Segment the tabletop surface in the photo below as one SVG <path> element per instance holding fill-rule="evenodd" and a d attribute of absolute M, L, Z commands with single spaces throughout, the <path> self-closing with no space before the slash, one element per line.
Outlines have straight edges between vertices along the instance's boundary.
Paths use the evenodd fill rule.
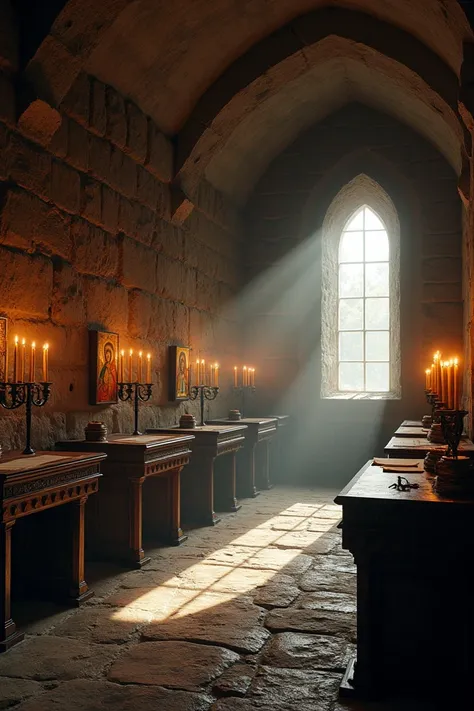
<path fill-rule="evenodd" d="M 165 432 L 178 434 L 182 432 L 192 434 L 196 436 L 209 434 L 213 434 L 217 435 L 222 434 L 229 434 L 235 432 L 244 432 L 248 429 L 248 425 L 235 422 L 231 425 L 211 425 L 197 426 L 193 428 L 182 428 L 178 426 L 166 428 L 151 428 L 147 429 L 147 433 L 156 433 Z"/>
<path fill-rule="evenodd" d="M 214 419 L 209 422 L 212 424 L 218 424 L 222 423 L 229 424 L 234 424 L 257 425 L 274 424 L 276 425 L 278 421 L 276 417 L 257 418 L 255 417 L 243 417 L 239 420 L 232 420 L 228 418 L 222 418 Z"/>
<path fill-rule="evenodd" d="M 400 437 L 394 436 L 389 441 L 385 447 L 385 450 L 411 450 L 426 451 L 434 449 L 446 449 L 447 445 L 444 443 L 432 443 L 428 441 L 426 437 Z M 474 452 L 474 444 L 470 439 L 466 438 L 460 441 L 459 446 L 459 451 L 470 452 L 470 453 Z"/>
<path fill-rule="evenodd" d="M 81 445 L 96 450 L 113 448 L 118 447 L 151 448 L 159 446 L 161 447 L 182 442 L 190 442 L 194 437 L 188 432 L 181 434 L 160 434 L 129 435 L 116 433 L 108 436 L 106 442 L 96 442 L 84 440 L 68 440 L 55 443 L 62 448 L 69 446 L 74 446 Z"/>
<path fill-rule="evenodd" d="M 105 454 L 100 452 L 94 453 L 62 452 L 42 451 L 38 451 L 33 455 L 25 455 L 19 451 L 12 451 L 4 454 L 0 459 L 0 475 L 10 475 L 24 473 L 31 473 L 49 468 L 65 468 L 71 464 L 99 462 L 106 458 Z"/>
<path fill-rule="evenodd" d="M 392 472 L 384 472 L 381 466 L 375 466 L 371 458 L 361 469 L 335 499 L 335 502 L 342 505 L 357 501 L 363 502 L 376 501 L 381 505 L 385 503 L 402 502 L 406 504 L 417 502 L 444 504 L 455 504 L 474 506 L 474 500 L 461 499 L 457 500 L 441 496 L 434 492 L 432 484 L 433 478 L 428 476 L 425 472 L 406 474 L 402 474 L 412 483 L 417 483 L 419 488 L 403 492 L 393 489 L 389 486 L 397 481 L 397 474 Z"/>

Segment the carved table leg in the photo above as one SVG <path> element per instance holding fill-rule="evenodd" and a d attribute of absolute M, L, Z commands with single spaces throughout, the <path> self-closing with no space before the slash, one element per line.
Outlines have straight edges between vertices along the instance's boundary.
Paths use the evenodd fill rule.
<path fill-rule="evenodd" d="M 85 530 L 84 524 L 85 516 L 85 506 L 88 498 L 87 496 L 79 499 L 71 504 L 72 516 L 72 572 L 69 596 L 79 605 L 92 597 L 95 593 L 89 589 L 85 580 L 84 565 L 84 552 Z"/>
<path fill-rule="evenodd" d="M 218 524 L 221 519 L 214 513 L 214 457 L 201 456 L 196 458 L 186 467 L 185 474 L 181 479 L 182 487 L 183 508 L 182 506 L 183 519 L 188 523 L 205 526 L 210 526 Z"/>
<path fill-rule="evenodd" d="M 181 467 L 169 473 L 169 501 L 168 506 L 170 514 L 170 543 L 173 545 L 179 545 L 186 540 L 187 540 L 188 536 L 184 534 L 181 528 L 181 508 L 180 485 L 180 475 L 182 468 Z"/>
<path fill-rule="evenodd" d="M 215 464 L 215 468 L 217 479 L 214 483 L 216 488 L 219 492 L 219 496 L 215 495 L 218 500 L 216 504 L 218 510 L 234 512 L 237 512 L 241 507 L 236 498 L 236 452 L 230 452 L 218 458 Z"/>
<path fill-rule="evenodd" d="M 259 472 L 258 483 L 261 489 L 271 489 L 273 485 L 270 480 L 270 442 L 265 440 L 259 443 L 259 451 L 257 455 L 259 462 Z"/>
<path fill-rule="evenodd" d="M 256 497 L 259 493 L 256 488 L 255 482 L 256 458 L 256 444 L 248 444 L 239 452 L 237 468 L 237 490 L 239 498 Z"/>
<path fill-rule="evenodd" d="M 151 560 L 151 557 L 146 557 L 142 546 L 142 492 L 144 477 L 130 480 L 130 503 L 129 524 L 130 528 L 129 533 L 129 561 L 132 566 L 136 568 L 140 568 Z"/>
<path fill-rule="evenodd" d="M 16 631 L 16 626 L 11 616 L 11 530 L 14 524 L 14 520 L 9 522 L 0 524 L 0 559 L 4 561 L 0 569 L 0 613 L 3 619 L 0 622 L 0 652 L 5 652 L 24 638 L 24 634 Z"/>

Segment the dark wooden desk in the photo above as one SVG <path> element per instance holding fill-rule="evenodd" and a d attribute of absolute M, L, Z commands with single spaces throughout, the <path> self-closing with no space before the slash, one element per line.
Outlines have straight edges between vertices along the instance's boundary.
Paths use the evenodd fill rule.
<path fill-rule="evenodd" d="M 341 692 L 351 689 L 360 697 L 413 694 L 424 697 L 450 696 L 450 703 L 441 708 L 469 708 L 453 702 L 453 693 L 470 693 L 472 689 L 471 675 L 474 664 L 474 609 L 472 603 L 474 576 L 474 502 L 445 499 L 434 493 L 429 477 L 424 473 L 405 475 L 411 483 L 418 483 L 420 488 L 400 493 L 388 487 L 396 480 L 396 474 L 383 472 L 381 467 L 371 465 L 370 460 L 334 500 L 343 507 L 343 547 L 352 551 L 357 567 L 357 661 L 352 688 L 344 678 Z"/>
<path fill-rule="evenodd" d="M 415 458 L 417 459 L 424 458 L 428 452 L 434 450 L 442 448 L 446 449 L 447 445 L 442 443 L 432 443 L 428 441 L 426 437 L 392 437 L 384 448 L 384 453 L 388 456 L 403 458 Z M 459 453 L 474 459 L 474 444 L 469 438 L 464 438 L 460 441 L 459 448 Z"/>
<path fill-rule="evenodd" d="M 407 425 L 406 426 L 403 422 L 397 429 L 394 433 L 394 437 L 413 438 L 425 438 L 430 428 L 422 428 L 421 423 L 419 426 Z"/>
<path fill-rule="evenodd" d="M 288 452 L 289 446 L 290 415 L 270 415 L 271 418 L 276 418 L 278 423 L 276 439 L 271 453 L 271 464 L 272 478 L 276 481 L 280 482 L 285 480 L 285 474 L 286 458 L 285 453 Z"/>
<path fill-rule="evenodd" d="M 183 521 L 200 525 L 214 525 L 220 521 L 214 509 L 225 511 L 236 511 L 241 507 L 237 504 L 236 493 L 236 453 L 244 445 L 247 426 L 236 422 L 231 426 L 205 425 L 190 429 L 176 428 L 146 430 L 151 433 L 184 433 L 194 435 L 194 439 L 190 444 L 192 455 L 190 462 L 181 476 L 181 512 Z"/>
<path fill-rule="evenodd" d="M 52 572 L 45 570 L 50 563 L 54 573 L 48 582 L 61 589 L 53 590 L 76 604 L 80 604 L 92 596 L 84 577 L 84 509 L 89 496 L 98 491 L 99 465 L 105 458 L 105 454 L 90 454 L 60 453 L 39 451 L 34 455 L 26 456 L 19 452 L 9 452 L 0 459 L 0 474 L 2 513 L 0 540 L 1 551 L 0 588 L 0 652 L 4 652 L 23 639 L 24 635 L 17 631 L 11 613 L 12 562 L 20 569 L 35 563 L 25 556 L 18 562 L 12 552 L 12 528 L 18 520 L 36 513 L 70 504 L 67 515 L 62 517 L 61 528 L 54 531 L 55 535 L 46 547 L 38 529 L 38 535 L 28 541 L 31 555 L 40 555 L 36 559 L 38 570 L 32 571 L 34 593 L 41 583 L 39 575 Z M 59 544 L 56 551 L 55 541 Z M 60 550 L 65 544 L 66 550 Z"/>
<path fill-rule="evenodd" d="M 249 418 L 245 417 L 236 422 L 226 418 L 210 420 L 209 424 L 233 425 L 240 424 L 247 425 L 248 429 L 246 434 L 245 445 L 239 453 L 237 460 L 237 495 L 240 498 L 257 496 L 257 487 L 265 489 L 271 488 L 270 473 L 270 457 L 269 446 L 270 442 L 276 434 L 278 421 L 275 417 L 259 418 Z"/>
<path fill-rule="evenodd" d="M 177 545 L 186 539 L 180 527 L 180 472 L 188 462 L 191 451 L 189 447 L 194 438 L 191 434 L 171 435 L 133 435 L 111 434 L 106 442 L 91 442 L 79 440 L 59 442 L 55 445 L 59 450 L 102 451 L 107 454 L 107 460 L 104 464 L 101 490 L 95 501 L 95 505 L 88 508 L 87 553 L 90 557 L 114 560 L 129 567 L 139 568 L 151 560 L 145 556 L 143 548 L 143 534 L 150 538 Z M 146 480 L 146 496 L 143 496 L 143 486 Z"/>

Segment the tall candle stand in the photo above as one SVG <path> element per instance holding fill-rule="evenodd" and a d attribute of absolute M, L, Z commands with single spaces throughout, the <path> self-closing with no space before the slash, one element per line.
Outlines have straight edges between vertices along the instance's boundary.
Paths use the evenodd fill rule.
<path fill-rule="evenodd" d="M 198 385 L 191 386 L 189 392 L 189 396 L 190 400 L 196 400 L 199 396 L 200 402 L 200 426 L 204 426 L 204 411 L 205 399 L 210 401 L 215 400 L 219 392 L 219 386 L 210 386 L 202 384 Z"/>
<path fill-rule="evenodd" d="M 35 450 L 31 447 L 31 436 L 32 410 L 33 406 L 40 407 L 44 406 L 49 398 L 52 383 L 48 382 L 2 382 L 0 385 L 0 404 L 4 409 L 13 410 L 26 404 L 26 444 L 22 454 L 31 455 L 35 454 Z"/>
<path fill-rule="evenodd" d="M 133 435 L 138 435 L 142 434 L 138 428 L 139 406 L 139 402 L 146 402 L 151 398 L 152 392 L 152 383 L 126 382 L 120 382 L 118 385 L 118 395 L 121 401 L 125 402 L 133 399 L 134 409 L 134 430 Z"/>
<path fill-rule="evenodd" d="M 234 385 L 234 392 L 241 392 L 241 409 L 240 407 L 241 416 L 243 417 L 245 416 L 246 408 L 247 393 L 252 395 L 256 390 L 256 386 L 252 385 Z"/>
<path fill-rule="evenodd" d="M 447 447 L 446 453 L 442 456 L 436 466 L 436 476 L 434 484 L 435 489 L 439 494 L 459 495 L 468 494 L 472 497 L 474 489 L 470 457 L 458 455 L 458 451 L 463 429 L 463 419 L 469 413 L 464 410 L 448 410 L 440 412 L 441 424 Z"/>

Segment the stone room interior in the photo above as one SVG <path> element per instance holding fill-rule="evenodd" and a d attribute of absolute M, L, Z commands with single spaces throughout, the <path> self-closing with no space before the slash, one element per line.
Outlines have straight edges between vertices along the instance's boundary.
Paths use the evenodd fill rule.
<path fill-rule="evenodd" d="M 119 0 L 0 0 L 0 477 L 3 515 L 0 530 L 0 708 L 22 711 L 297 711 L 451 711 L 474 708 L 471 678 L 474 667 L 474 539 L 473 349 L 471 345 L 474 248 L 474 0 Z"/>

